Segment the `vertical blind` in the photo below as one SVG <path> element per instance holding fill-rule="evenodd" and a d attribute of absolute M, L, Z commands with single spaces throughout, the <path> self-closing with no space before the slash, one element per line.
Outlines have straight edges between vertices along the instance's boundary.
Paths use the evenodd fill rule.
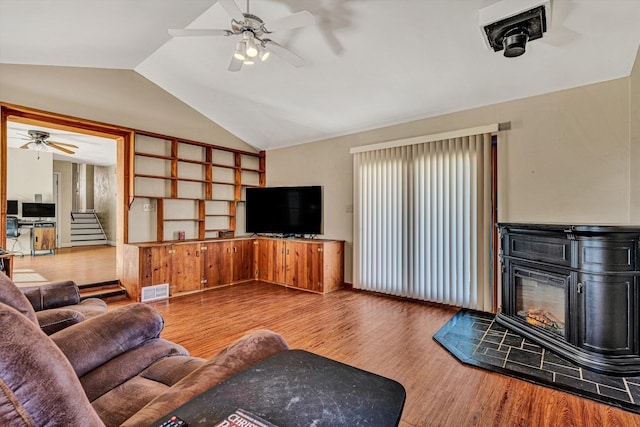
<path fill-rule="evenodd" d="M 491 217 L 491 132 L 369 150 L 352 150 L 354 156 L 354 288 L 487 311 L 491 309 L 490 261 Z"/>

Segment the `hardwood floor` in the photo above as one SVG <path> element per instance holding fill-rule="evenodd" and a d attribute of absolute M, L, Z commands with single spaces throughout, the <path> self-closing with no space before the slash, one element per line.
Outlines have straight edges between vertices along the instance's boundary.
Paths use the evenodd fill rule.
<path fill-rule="evenodd" d="M 185 346 L 194 356 L 209 357 L 250 330 L 267 328 L 282 334 L 292 347 L 304 349 L 397 380 L 406 388 L 407 398 L 401 422 L 401 427 L 416 426 L 640 426 L 640 416 L 565 393 L 461 364 L 431 338 L 457 311 L 453 308 L 425 303 L 405 301 L 357 291 L 337 291 L 322 296 L 259 282 L 252 282 L 151 303 L 164 316 L 166 324 L 162 336 Z M 16 268 L 32 268 L 51 281 L 72 278 L 79 283 L 102 281 L 115 277 L 115 249 L 111 247 L 60 249 L 55 256 L 47 256 L 16 258 Z M 118 301 L 109 304 L 111 310 L 131 301 Z"/>
<path fill-rule="evenodd" d="M 115 246 L 85 246 L 69 248 L 60 248 L 55 251 L 55 255 L 49 255 L 14 257 L 14 269 L 34 270 L 50 282 L 62 280 L 72 280 L 79 284 L 96 283 L 116 279 Z"/>
<path fill-rule="evenodd" d="M 547 388 L 461 364 L 432 339 L 433 334 L 457 311 L 449 307 L 406 301 L 355 291 L 342 290 L 322 296 L 259 282 L 244 284 L 174 298 L 170 300 L 151 303 L 165 318 L 166 324 L 162 336 L 185 346 L 194 356 L 209 357 L 250 330 L 267 328 L 282 334 L 292 347 L 304 349 L 399 381 L 406 388 L 407 398 L 400 426 L 640 426 L 640 416 L 618 409 Z M 124 303 L 110 304 L 115 307 Z"/>

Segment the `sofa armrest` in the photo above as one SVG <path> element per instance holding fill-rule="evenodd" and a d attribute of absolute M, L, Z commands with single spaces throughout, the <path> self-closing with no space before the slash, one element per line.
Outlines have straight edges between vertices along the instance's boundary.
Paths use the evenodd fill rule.
<path fill-rule="evenodd" d="M 80 300 L 79 290 L 76 284 L 72 280 L 49 283 L 45 285 L 32 287 L 22 288 L 22 292 L 25 294 L 36 311 L 61 307 L 69 305 L 78 304 Z"/>
<path fill-rule="evenodd" d="M 158 312 L 151 307 L 141 303 L 134 303 L 86 320 L 62 330 L 50 336 L 67 357 L 79 377 L 125 352 L 140 345 L 148 340 L 158 338 L 164 326 L 164 321 Z"/>
<path fill-rule="evenodd" d="M 205 391 L 230 377 L 243 371 L 263 360 L 290 348 L 282 336 L 268 330 L 259 330 L 248 334 L 233 343 L 186 376 L 166 391 L 157 397 L 126 421 L 119 427 L 132 427 L 150 424 L 164 415 Z"/>
<path fill-rule="evenodd" d="M 50 309 L 36 312 L 36 316 L 41 329 L 48 335 L 55 333 L 70 326 L 81 322 L 85 320 L 84 314 L 76 310 L 63 308 L 57 308 L 55 309 Z"/>

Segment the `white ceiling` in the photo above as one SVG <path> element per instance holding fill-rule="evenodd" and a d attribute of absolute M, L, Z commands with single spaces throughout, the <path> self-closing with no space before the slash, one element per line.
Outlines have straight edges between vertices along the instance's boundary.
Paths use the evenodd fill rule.
<path fill-rule="evenodd" d="M 84 163 L 102 166 L 111 166 L 115 165 L 117 160 L 116 153 L 117 146 L 116 141 L 111 139 L 77 133 L 28 124 L 12 122 L 7 122 L 7 147 L 17 149 L 30 141 L 28 130 L 38 130 L 50 133 L 49 141 L 72 144 L 78 146 L 78 149 L 66 147 L 76 154 L 69 155 L 52 147 L 46 147 L 47 151 L 52 153 L 54 160 L 59 160 L 68 161 L 76 163 Z M 30 144 L 27 148 L 32 150 L 36 149 L 35 144 Z M 10 162 L 11 156 L 11 151 L 8 155 Z"/>
<path fill-rule="evenodd" d="M 252 0 L 251 11 L 266 22 L 305 9 L 316 17 L 316 26 L 276 33 L 270 37 L 308 60 L 304 67 L 296 68 L 276 57 L 233 73 L 226 70 L 237 41 L 235 37 L 170 38 L 168 28 L 229 28 L 231 18 L 215 0 L 0 0 L 0 63 L 31 64 L 133 69 L 256 148 L 269 149 L 307 142 L 461 110 L 628 76 L 640 44 L 640 0 L 553 0 L 551 26 L 542 39 L 528 43 L 525 56 L 509 59 L 486 48 L 478 23 L 478 10 L 498 2 L 494 0 Z M 243 11 L 246 7 L 246 0 L 236 0 Z"/>

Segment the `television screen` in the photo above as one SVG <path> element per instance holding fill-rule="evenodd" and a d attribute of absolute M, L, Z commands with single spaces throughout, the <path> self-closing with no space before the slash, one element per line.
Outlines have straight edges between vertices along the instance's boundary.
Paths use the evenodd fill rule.
<path fill-rule="evenodd" d="M 18 201 L 16 200 L 7 200 L 7 215 L 18 215 Z"/>
<path fill-rule="evenodd" d="M 30 203 L 22 202 L 22 218 L 52 218 L 56 216 L 54 203 Z"/>
<path fill-rule="evenodd" d="M 307 186 L 305 187 L 272 187 L 246 188 L 246 231 L 250 233 L 310 234 L 322 234 L 322 190 L 320 186 Z"/>

